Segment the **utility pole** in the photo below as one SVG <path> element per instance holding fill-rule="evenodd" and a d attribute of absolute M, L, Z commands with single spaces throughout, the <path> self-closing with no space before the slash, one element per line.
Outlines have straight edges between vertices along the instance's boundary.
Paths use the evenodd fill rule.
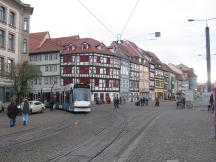
<path fill-rule="evenodd" d="M 211 84 L 211 65 L 210 50 L 210 37 L 209 32 L 208 21 L 216 19 L 216 18 L 211 18 L 209 19 L 188 19 L 189 22 L 196 21 L 205 21 L 206 23 L 205 31 L 206 43 L 206 53 L 207 69 L 207 92 L 211 92 L 212 89 Z"/>
<path fill-rule="evenodd" d="M 209 28 L 206 21 L 205 36 L 206 34 L 206 52 L 207 68 L 207 78 L 208 76 L 207 81 L 207 91 L 210 92 L 211 92 L 211 63 L 210 59 L 211 61 L 210 54 L 210 39 L 209 32 Z"/>

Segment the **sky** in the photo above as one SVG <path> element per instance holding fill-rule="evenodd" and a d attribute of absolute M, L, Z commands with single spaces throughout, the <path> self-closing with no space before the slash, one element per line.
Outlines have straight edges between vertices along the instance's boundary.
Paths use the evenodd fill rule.
<path fill-rule="evenodd" d="M 205 40 L 205 28 L 207 24 L 210 30 L 211 74 L 212 82 L 216 82 L 216 19 L 209 20 L 206 25 L 206 21 L 198 21 L 188 22 L 188 19 L 204 20 L 214 18 L 216 18 L 216 0 L 131 0 L 63 0 L 59 1 L 55 0 L 22 0 L 22 2 L 29 4 L 35 9 L 31 17 L 30 32 L 38 32 L 49 31 L 51 38 L 78 35 L 82 38 L 93 38 L 108 45 L 113 41 L 115 41 L 120 38 L 124 40 L 129 40 L 135 43 L 144 50 L 154 52 L 161 61 L 167 64 L 171 63 L 176 65 L 182 63 L 189 67 L 194 69 L 195 73 L 198 77 L 198 83 L 205 83 L 207 80 L 206 49 Z M 155 37 L 154 32 L 161 32 L 161 37 Z"/>

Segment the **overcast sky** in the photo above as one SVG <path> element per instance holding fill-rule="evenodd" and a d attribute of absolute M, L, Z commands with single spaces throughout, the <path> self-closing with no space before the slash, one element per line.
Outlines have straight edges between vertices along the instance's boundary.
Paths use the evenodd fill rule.
<path fill-rule="evenodd" d="M 130 0 L 63 0 L 59 1 L 55 0 L 21 0 L 25 3 L 27 3 L 34 7 L 34 11 L 31 20 L 30 32 L 36 32 L 49 31 L 52 38 L 66 36 L 79 35 L 81 38 L 88 37 L 96 39 L 108 45 L 113 41 L 117 39 L 117 35 L 121 34 L 121 38 L 135 42 L 142 49 L 153 52 L 165 63 L 171 63 L 176 64 L 183 63 L 189 67 L 194 68 L 195 72 L 198 76 L 198 82 L 206 82 L 207 78 L 207 72 L 205 56 L 205 33 L 206 21 L 200 21 L 188 22 L 187 19 L 205 19 L 216 18 L 216 0 Z M 216 54 L 216 40 L 216 19 L 207 22 L 210 29 L 211 56 L 212 82 L 215 82 L 216 78 Z M 153 32 L 161 32 L 161 38 L 155 38 L 154 36 Z"/>

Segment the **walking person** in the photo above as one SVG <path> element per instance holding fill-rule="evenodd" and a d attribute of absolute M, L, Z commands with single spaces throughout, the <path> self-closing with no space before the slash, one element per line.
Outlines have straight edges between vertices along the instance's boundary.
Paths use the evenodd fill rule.
<path fill-rule="evenodd" d="M 27 98 L 24 99 L 23 108 L 22 115 L 23 125 L 27 125 L 29 117 L 29 111 L 30 107 L 29 102 Z"/>
<path fill-rule="evenodd" d="M 156 106 L 159 107 L 159 99 L 160 98 L 156 97 L 155 102 L 155 108 Z"/>
<path fill-rule="evenodd" d="M 114 109 L 118 108 L 117 107 L 117 99 L 118 98 L 114 97 L 114 102 L 113 100 L 114 105 Z"/>
<path fill-rule="evenodd" d="M 119 108 L 120 101 L 117 95 L 116 102 L 116 108 Z"/>
<path fill-rule="evenodd" d="M 148 106 L 148 98 L 145 98 L 145 105 Z"/>
<path fill-rule="evenodd" d="M 10 120 L 9 123 L 10 121 L 10 127 L 14 127 L 16 123 L 16 117 L 18 113 L 18 109 L 14 101 L 12 100 L 10 104 L 8 106 L 7 110 L 7 114 Z"/>
<path fill-rule="evenodd" d="M 214 98 L 212 93 L 209 100 L 210 106 L 210 111 L 213 112 L 214 112 Z"/>

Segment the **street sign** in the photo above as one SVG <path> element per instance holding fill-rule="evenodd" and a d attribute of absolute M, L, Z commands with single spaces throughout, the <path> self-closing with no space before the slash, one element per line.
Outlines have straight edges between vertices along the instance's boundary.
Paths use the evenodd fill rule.
<path fill-rule="evenodd" d="M 161 33 L 159 32 L 155 32 L 155 37 L 160 37 L 161 35 Z"/>

